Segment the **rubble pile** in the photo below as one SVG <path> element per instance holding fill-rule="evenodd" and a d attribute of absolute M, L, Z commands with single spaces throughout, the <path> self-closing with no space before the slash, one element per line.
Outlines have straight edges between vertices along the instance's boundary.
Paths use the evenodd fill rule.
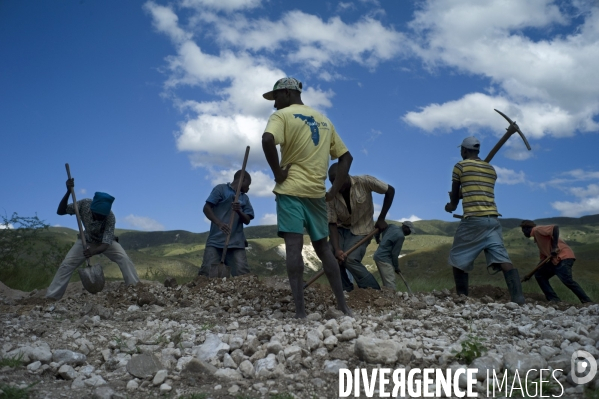
<path fill-rule="evenodd" d="M 105 290 L 97 295 L 88 294 L 73 283 L 66 296 L 58 302 L 46 302 L 41 292 L 17 295 L 6 290 L 0 291 L 0 359 L 20 359 L 21 366 L 6 365 L 0 368 L 0 387 L 27 389 L 31 398 L 145 398 L 151 397 L 258 398 L 334 398 L 339 396 L 339 368 L 376 368 L 479 368 L 477 390 L 485 397 L 487 369 L 502 373 L 525 372 L 530 369 L 563 369 L 554 373 L 568 398 L 584 398 L 585 390 L 599 390 L 599 377 L 584 386 L 573 383 L 570 359 L 575 350 L 584 350 L 599 359 L 599 305 L 575 306 L 530 301 L 522 307 L 487 296 L 476 298 L 459 297 L 447 290 L 411 295 L 389 291 L 355 290 L 347 295 L 355 317 L 347 317 L 335 309 L 331 289 L 315 285 L 306 289 L 307 320 L 295 320 L 291 293 L 287 279 L 246 277 L 207 280 L 201 277 L 186 285 L 179 285 L 171 278 L 163 284 L 148 281 L 131 288 L 117 282 L 107 283 Z M 463 355 L 462 342 L 483 342 L 483 354 L 467 363 Z"/>

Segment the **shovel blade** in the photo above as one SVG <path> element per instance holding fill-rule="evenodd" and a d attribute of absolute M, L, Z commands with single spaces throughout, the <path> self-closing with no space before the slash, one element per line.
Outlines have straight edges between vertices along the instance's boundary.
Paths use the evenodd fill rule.
<path fill-rule="evenodd" d="M 79 268 L 78 271 L 83 287 L 89 292 L 93 294 L 97 293 L 102 291 L 105 285 L 105 279 L 102 268 L 100 264 L 94 264 L 96 265 Z"/>
<path fill-rule="evenodd" d="M 220 264 L 212 264 L 210 270 L 209 274 L 209 278 L 217 278 L 230 277 L 230 272 L 228 267 L 223 263 L 218 263 Z"/>

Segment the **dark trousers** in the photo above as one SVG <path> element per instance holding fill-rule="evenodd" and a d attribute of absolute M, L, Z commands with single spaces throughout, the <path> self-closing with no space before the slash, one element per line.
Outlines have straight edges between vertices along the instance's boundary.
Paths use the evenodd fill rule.
<path fill-rule="evenodd" d="M 560 299 L 553 289 L 549 282 L 550 277 L 557 276 L 561 282 L 575 294 L 582 303 L 591 302 L 591 300 L 577 282 L 574 281 L 572 277 L 572 269 L 575 259 L 564 259 L 556 265 L 550 262 L 542 267 L 540 270 L 535 273 L 535 277 L 547 300 L 550 301 L 560 301 Z"/>

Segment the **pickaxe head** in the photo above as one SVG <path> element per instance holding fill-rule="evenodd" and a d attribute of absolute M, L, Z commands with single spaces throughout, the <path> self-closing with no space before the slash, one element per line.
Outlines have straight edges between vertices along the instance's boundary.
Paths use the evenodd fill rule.
<path fill-rule="evenodd" d="M 524 142 L 526 146 L 530 152 L 531 148 L 526 138 L 515 121 L 513 121 L 506 115 L 500 111 L 496 109 L 493 109 L 502 116 L 510 123 L 510 127 L 512 127 L 520 136 Z"/>

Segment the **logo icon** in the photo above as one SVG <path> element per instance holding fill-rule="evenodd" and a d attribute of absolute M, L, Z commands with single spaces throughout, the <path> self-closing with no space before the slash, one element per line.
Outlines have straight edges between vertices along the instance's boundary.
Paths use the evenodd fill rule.
<path fill-rule="evenodd" d="M 597 362 L 591 354 L 585 351 L 581 350 L 577 350 L 572 354 L 571 361 L 572 378 L 573 382 L 580 385 L 585 384 L 589 382 L 594 378 L 597 373 Z"/>

